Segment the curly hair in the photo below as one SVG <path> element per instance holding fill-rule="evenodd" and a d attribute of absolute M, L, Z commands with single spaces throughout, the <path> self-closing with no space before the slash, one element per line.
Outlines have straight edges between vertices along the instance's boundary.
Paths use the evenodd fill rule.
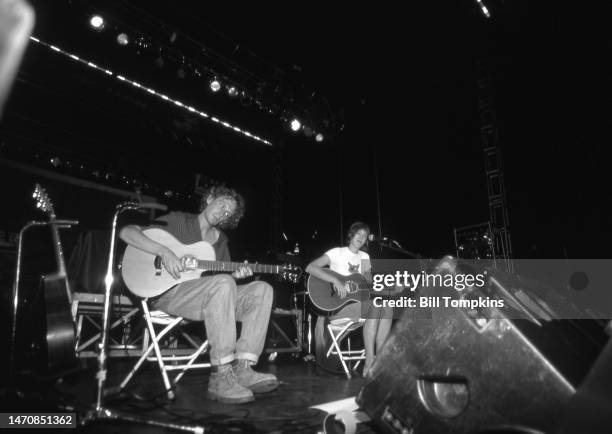
<path fill-rule="evenodd" d="M 235 190 L 225 186 L 212 186 L 203 193 L 202 195 L 199 212 L 201 212 L 207 207 L 207 199 L 211 196 L 213 200 L 220 197 L 233 199 L 236 203 L 236 208 L 233 214 L 218 225 L 222 229 L 232 229 L 236 228 L 239 222 L 244 215 L 245 211 L 245 199 Z"/>

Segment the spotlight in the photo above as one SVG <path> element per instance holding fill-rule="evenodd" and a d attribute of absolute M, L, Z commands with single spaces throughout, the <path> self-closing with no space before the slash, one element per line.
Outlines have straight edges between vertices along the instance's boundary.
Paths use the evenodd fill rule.
<path fill-rule="evenodd" d="M 324 139 L 324 138 L 323 134 L 319 133 L 315 136 L 315 140 L 318 142 L 322 142 Z"/>
<path fill-rule="evenodd" d="M 297 131 L 301 128 L 301 124 L 299 120 L 294 118 L 291 122 L 291 128 L 293 131 Z"/>
<path fill-rule="evenodd" d="M 210 83 L 210 88 L 213 92 L 217 92 L 220 90 L 221 86 L 221 85 L 217 78 L 213 78 L 213 79 Z"/>
<path fill-rule="evenodd" d="M 125 33 L 121 33 L 117 36 L 116 40 L 119 45 L 124 46 L 128 45 L 129 42 L 129 38 L 127 34 Z"/>
<path fill-rule="evenodd" d="M 314 132 L 313 132 L 312 128 L 308 127 L 309 126 L 304 126 L 303 130 L 304 134 L 306 137 L 310 137 L 312 136 Z"/>
<path fill-rule="evenodd" d="M 482 11 L 486 18 L 490 18 L 491 17 L 490 13 L 488 9 L 484 4 L 482 0 L 476 0 L 477 3 L 480 7 Z"/>
<path fill-rule="evenodd" d="M 90 19 L 89 23 L 92 28 L 97 31 L 101 31 L 105 26 L 105 22 L 103 18 L 99 15 L 93 15 Z"/>
<path fill-rule="evenodd" d="M 238 91 L 236 87 L 234 86 L 229 86 L 227 89 L 228 95 L 233 98 L 238 96 Z"/>

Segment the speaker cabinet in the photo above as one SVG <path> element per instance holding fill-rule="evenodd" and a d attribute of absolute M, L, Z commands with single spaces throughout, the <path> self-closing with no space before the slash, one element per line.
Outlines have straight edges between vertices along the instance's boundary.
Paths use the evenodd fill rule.
<path fill-rule="evenodd" d="M 439 307 L 403 309 L 356 400 L 383 432 L 407 434 L 430 433 L 517 432 L 552 432 L 562 423 L 565 408 L 600 353 L 606 341 L 603 327 L 583 321 L 532 318 L 526 306 L 521 306 L 510 289 L 513 276 L 498 274 L 479 290 L 482 297 L 504 300 L 527 313 L 522 319 L 507 318 L 501 309 L 492 309 L 485 317 L 463 308 Z M 455 297 L 454 288 L 429 287 L 421 289 L 415 297 Z M 446 257 L 443 261 L 454 271 L 461 265 Z M 538 296 L 527 288 L 520 289 L 534 301 Z"/>

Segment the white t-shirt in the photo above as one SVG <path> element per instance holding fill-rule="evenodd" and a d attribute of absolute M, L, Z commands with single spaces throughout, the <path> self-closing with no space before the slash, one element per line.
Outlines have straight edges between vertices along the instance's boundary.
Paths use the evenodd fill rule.
<path fill-rule="evenodd" d="M 330 258 L 330 263 L 329 268 L 333 271 L 346 276 L 355 273 L 363 273 L 363 261 L 369 261 L 370 257 L 366 252 L 360 251 L 354 253 L 347 247 L 339 247 L 328 250 L 325 254 Z"/>

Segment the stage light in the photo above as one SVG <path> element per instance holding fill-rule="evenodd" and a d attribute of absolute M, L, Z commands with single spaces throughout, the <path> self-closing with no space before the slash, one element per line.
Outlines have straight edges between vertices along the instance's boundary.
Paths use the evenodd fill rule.
<path fill-rule="evenodd" d="M 308 127 L 309 126 L 304 126 L 303 130 L 304 134 L 306 137 L 310 137 L 312 136 L 314 132 L 313 132 L 312 128 Z"/>
<path fill-rule="evenodd" d="M 319 133 L 315 136 L 315 140 L 318 142 L 322 142 L 324 139 L 324 138 L 323 134 Z"/>
<path fill-rule="evenodd" d="M 488 18 L 492 17 L 491 16 L 490 13 L 488 9 L 484 4 L 482 0 L 476 0 L 477 3 L 480 7 L 484 15 Z"/>
<path fill-rule="evenodd" d="M 300 127 L 301 129 L 301 124 L 299 120 L 294 118 L 291 122 L 291 129 L 294 131 L 299 131 Z"/>
<path fill-rule="evenodd" d="M 127 34 L 125 33 L 121 33 L 117 36 L 116 40 L 119 45 L 124 46 L 128 45 L 129 42 L 129 38 Z"/>
<path fill-rule="evenodd" d="M 217 78 L 213 78 L 213 79 L 210 83 L 210 89 L 214 92 L 216 93 L 217 92 L 221 89 L 221 85 Z"/>
<path fill-rule="evenodd" d="M 238 91 L 236 87 L 234 86 L 229 86 L 227 89 L 228 95 L 233 98 L 238 96 Z"/>
<path fill-rule="evenodd" d="M 91 27 L 95 30 L 100 31 L 105 27 L 105 22 L 103 18 L 99 15 L 93 15 L 90 19 L 89 23 Z"/>

